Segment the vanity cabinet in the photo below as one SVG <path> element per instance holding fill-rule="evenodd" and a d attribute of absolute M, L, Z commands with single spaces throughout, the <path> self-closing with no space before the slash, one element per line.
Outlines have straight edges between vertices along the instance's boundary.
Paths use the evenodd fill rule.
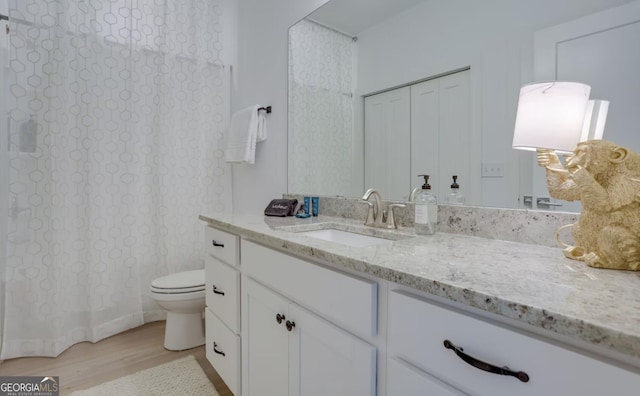
<path fill-rule="evenodd" d="M 335 266 L 314 257 L 318 251 L 309 246 L 297 246 L 296 255 L 289 253 L 288 240 L 270 241 L 270 248 L 250 240 L 261 236 L 238 229 L 243 238 L 208 226 L 207 233 L 206 285 L 207 289 L 206 330 L 206 356 L 235 396 L 289 395 L 294 396 L 338 395 L 351 396 L 422 396 L 585 395 L 635 395 L 640 387 L 640 378 L 637 361 L 600 353 L 598 348 L 576 343 L 568 346 L 565 338 L 470 307 L 450 302 L 408 286 L 341 268 L 340 256 L 336 253 Z M 480 370 L 478 366 L 497 371 L 501 374 Z"/>
<path fill-rule="evenodd" d="M 640 387 L 640 375 L 556 345 L 441 306 L 408 293 L 395 291 L 389 294 L 388 348 L 389 380 L 388 395 L 411 395 L 420 383 L 434 383 L 444 389 L 433 394 L 452 395 L 464 394 L 500 396 L 523 395 L 601 395 L 614 393 L 618 395 L 635 395 Z M 510 371 L 511 375 L 499 375 L 476 368 L 467 361 L 486 368 L 488 364 Z"/>
<path fill-rule="evenodd" d="M 205 247 L 207 254 L 205 260 L 206 309 L 205 318 L 206 357 L 235 396 L 240 394 L 241 375 L 240 330 L 240 301 L 239 236 L 207 226 L 205 230 Z"/>
<path fill-rule="evenodd" d="M 375 283 L 351 277 L 244 240 L 242 247 L 243 267 L 243 328 L 242 339 L 243 361 L 243 396 L 277 395 L 308 396 L 340 395 L 349 396 L 376 396 L 376 348 L 335 323 L 345 323 L 357 332 L 370 334 L 373 328 L 371 315 L 360 315 L 360 310 L 370 310 L 375 301 Z M 331 294 L 337 294 L 345 304 L 333 305 Z M 349 302 L 351 296 L 358 302 L 368 299 L 362 307 Z M 355 287 L 342 289 L 335 285 L 348 284 Z M 359 321 L 369 316 L 369 323 Z M 329 315 L 317 312 L 334 311 Z M 329 320 L 327 316 L 332 316 L 336 321 Z M 294 273 L 281 272 L 287 269 Z M 315 294 L 322 289 L 322 295 Z"/>

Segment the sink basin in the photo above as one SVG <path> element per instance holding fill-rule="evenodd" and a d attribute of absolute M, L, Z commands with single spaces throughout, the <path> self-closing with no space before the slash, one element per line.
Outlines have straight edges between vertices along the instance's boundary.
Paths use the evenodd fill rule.
<path fill-rule="evenodd" d="M 385 242 L 389 242 L 389 239 L 366 235 L 330 228 L 325 228 L 325 229 L 297 232 L 299 234 L 346 245 L 354 247 L 363 247 L 376 245 Z"/>

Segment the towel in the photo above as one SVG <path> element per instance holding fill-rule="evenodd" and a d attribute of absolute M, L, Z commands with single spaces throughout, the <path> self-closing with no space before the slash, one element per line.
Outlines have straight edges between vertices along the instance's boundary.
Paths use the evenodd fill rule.
<path fill-rule="evenodd" d="M 255 157 L 256 143 L 266 140 L 267 136 L 266 131 L 266 112 L 257 110 L 262 106 L 258 105 L 253 105 L 237 112 L 232 115 L 225 153 L 225 158 L 226 162 L 239 163 L 245 162 L 251 164 L 255 164 Z"/>

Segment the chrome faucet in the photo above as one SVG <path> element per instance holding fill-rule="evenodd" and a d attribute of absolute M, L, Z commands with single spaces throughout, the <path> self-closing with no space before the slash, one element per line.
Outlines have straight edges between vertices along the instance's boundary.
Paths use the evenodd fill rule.
<path fill-rule="evenodd" d="M 383 209 L 383 204 L 381 196 L 375 189 L 368 189 L 362 197 L 362 202 L 367 204 L 368 206 L 367 218 L 364 224 L 368 226 L 371 226 L 383 228 L 397 228 L 397 225 L 395 221 L 394 210 L 395 207 L 405 207 L 405 204 L 392 204 L 388 205 L 388 212 Z M 375 206 L 368 200 L 372 195 L 375 201 Z"/>

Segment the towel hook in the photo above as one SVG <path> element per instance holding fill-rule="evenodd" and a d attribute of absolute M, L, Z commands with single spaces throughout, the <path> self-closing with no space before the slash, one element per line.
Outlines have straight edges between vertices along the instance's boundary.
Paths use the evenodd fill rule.
<path fill-rule="evenodd" d="M 271 106 L 268 106 L 264 107 L 260 107 L 257 109 L 258 111 L 265 110 L 267 114 L 270 114 L 272 112 L 272 108 Z"/>

